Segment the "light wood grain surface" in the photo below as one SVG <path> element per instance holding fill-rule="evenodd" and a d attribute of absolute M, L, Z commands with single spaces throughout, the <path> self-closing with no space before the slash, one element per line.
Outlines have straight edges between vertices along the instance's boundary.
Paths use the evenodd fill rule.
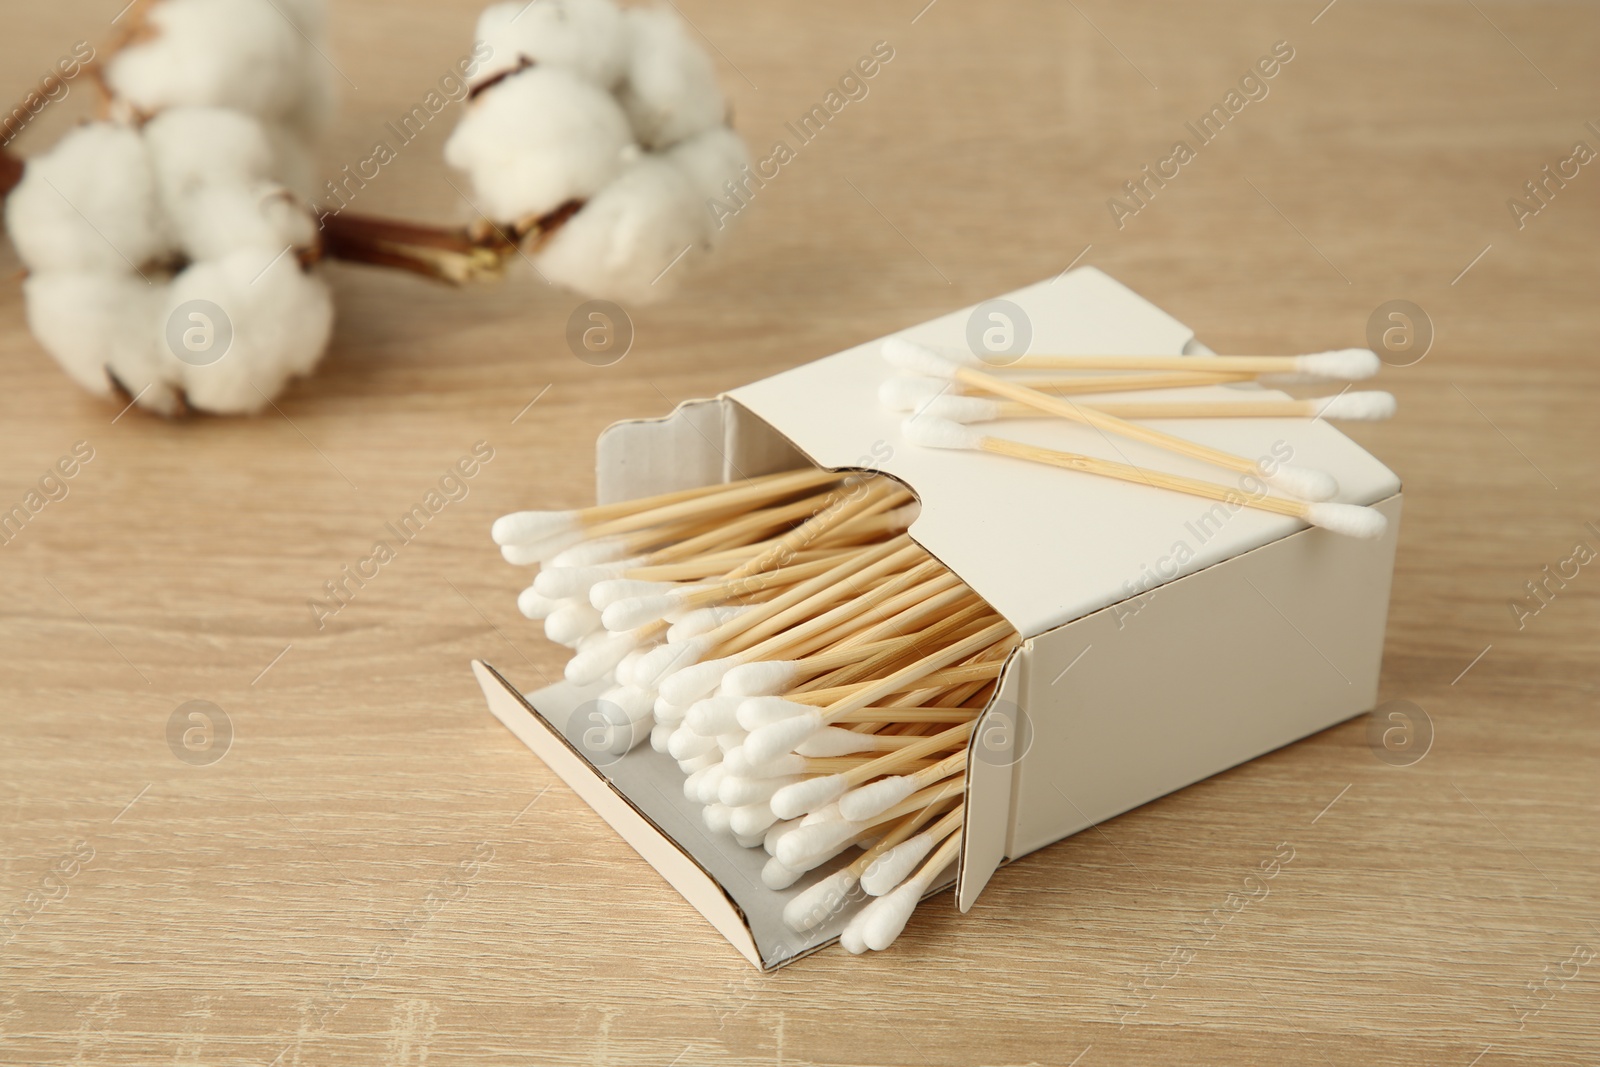
<path fill-rule="evenodd" d="M 896 58 L 749 206 L 727 251 L 670 306 L 635 310 L 635 349 L 609 369 L 580 363 L 562 339 L 576 299 L 523 278 L 469 293 L 355 268 L 333 268 L 340 324 L 324 367 L 260 419 L 163 422 L 80 394 L 29 338 L 17 287 L 0 287 L 0 503 L 9 508 L 80 440 L 94 457 L 0 555 L 0 910 L 18 917 L 0 953 L 0 1062 L 11 1064 L 830 1064 L 1596 1064 L 1599 1054 L 1600 951 L 1600 723 L 1595 700 L 1598 572 L 1586 567 L 1520 630 L 1508 603 L 1600 526 L 1597 258 L 1600 164 L 1586 166 L 1520 231 L 1505 202 L 1582 140 L 1600 149 L 1600 10 L 1572 2 L 1226 1 L 1208 4 L 938 0 L 735 4 L 679 3 L 714 49 L 741 128 L 761 151 L 880 39 Z M 931 900 L 892 951 L 859 960 L 834 949 L 762 978 L 487 713 L 466 664 L 483 656 L 527 688 L 556 675 L 564 658 L 514 608 L 519 579 L 487 543 L 487 523 L 506 509 L 587 503 L 594 436 L 613 419 L 650 415 L 1058 272 L 1075 261 L 1097 265 L 1173 312 L 1217 350 L 1272 352 L 1363 344 L 1372 310 L 1394 298 L 1425 308 L 1437 336 L 1425 360 L 1384 374 L 1402 416 L 1352 433 L 1407 480 L 1382 695 L 1425 708 L 1436 734 L 1427 756 L 1408 768 L 1380 762 L 1359 719 L 1102 825 L 1002 870 L 969 916 Z M 333 40 L 345 100 L 323 164 L 350 163 L 467 48 L 474 3 L 334 0 Z M 17 98 L 79 39 L 105 43 L 122 0 L 11 4 L 0 18 L 0 99 Z M 1282 39 L 1296 56 L 1228 128 L 1120 230 L 1105 203 Z M 494 460 L 322 630 L 306 605 L 480 439 Z M 441 121 L 368 187 L 364 209 L 451 221 L 464 210 L 440 162 Z M 231 747 L 209 767 L 180 762 L 168 744 L 169 717 L 190 700 L 213 701 L 232 723 Z M 86 89 L 46 112 L 17 143 L 24 154 L 48 146 L 86 102 Z M 1264 899 L 1236 904 L 1242 876 L 1281 847 L 1294 850 Z M 1197 932 L 1209 913 L 1238 907 L 1216 933 Z"/>

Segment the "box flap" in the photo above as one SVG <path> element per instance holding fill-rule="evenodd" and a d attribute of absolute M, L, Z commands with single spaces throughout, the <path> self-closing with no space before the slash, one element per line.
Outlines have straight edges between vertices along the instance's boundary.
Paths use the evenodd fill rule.
<path fill-rule="evenodd" d="M 1005 856 L 1011 822 L 1013 769 L 1031 748 L 1032 724 L 1022 705 L 1022 682 L 1030 652 L 1026 645 L 1013 652 L 1000 678 L 996 692 L 975 727 L 968 747 L 967 782 L 957 894 L 958 909 L 963 913 L 969 910 Z"/>
<path fill-rule="evenodd" d="M 769 971 L 832 943 L 866 897 L 858 888 L 840 902 L 829 920 L 810 932 L 796 934 L 782 919 L 784 905 L 819 878 L 854 859 L 853 851 L 835 859 L 787 890 L 775 891 L 764 886 L 760 874 L 769 856 L 760 848 L 746 849 L 707 830 L 700 819 L 701 806 L 684 798 L 684 776 L 674 760 L 644 745 L 599 766 L 582 744 L 585 705 L 599 693 L 560 683 L 525 697 L 489 665 L 474 660 L 473 669 L 493 714 L 539 757 L 753 964 Z M 948 874 L 929 890 L 929 896 L 948 887 L 954 878 Z"/>
<path fill-rule="evenodd" d="M 1295 519 L 1244 508 L 1222 520 L 1211 501 L 987 454 L 924 449 L 900 441 L 900 415 L 880 409 L 876 390 L 894 371 L 882 362 L 877 340 L 728 393 L 823 467 L 860 467 L 864 456 L 882 457 L 873 465 L 913 487 L 924 506 L 911 534 L 1028 637 L 1306 528 Z M 1031 321 L 1031 352 L 1052 354 L 1181 353 L 1192 347 L 1192 333 L 1156 307 L 1094 268 L 1080 268 L 1054 281 L 1040 283 L 1007 295 Z M 1327 470 L 1340 481 L 1344 502 L 1370 504 L 1399 491 L 1395 474 L 1323 420 L 1291 419 L 1164 420 L 1160 426 L 1181 436 L 1253 459 L 1276 455 L 1278 460 Z M 1056 418 L 998 423 L 996 435 L 1237 486 L 1242 476 Z M 968 308 L 904 331 L 904 336 L 943 351 L 967 351 Z M 1240 398 L 1240 388 L 1221 386 L 1164 394 L 1172 398 Z M 1250 396 L 1280 395 L 1251 387 Z"/>

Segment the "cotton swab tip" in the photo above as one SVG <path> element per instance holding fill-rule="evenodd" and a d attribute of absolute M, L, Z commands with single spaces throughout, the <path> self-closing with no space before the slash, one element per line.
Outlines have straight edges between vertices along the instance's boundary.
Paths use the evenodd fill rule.
<path fill-rule="evenodd" d="M 921 833 L 884 852 L 872 862 L 862 874 L 861 883 L 862 889 L 871 896 L 881 897 L 900 885 L 934 848 L 937 842 L 931 834 Z"/>
<path fill-rule="evenodd" d="M 504 515 L 493 522 L 491 529 L 491 536 L 494 542 L 500 546 L 526 544 L 540 541 L 581 528 L 578 513 L 574 511 L 522 511 Z"/>
<path fill-rule="evenodd" d="M 788 689 L 797 674 L 795 661 L 770 660 L 736 665 L 721 677 L 721 694 L 732 697 L 752 697 L 778 694 Z"/>
<path fill-rule="evenodd" d="M 881 351 L 884 359 L 898 369 L 912 374 L 944 379 L 954 378 L 962 364 L 956 360 L 943 356 L 924 346 L 900 337 L 890 337 L 883 342 Z"/>
<path fill-rule="evenodd" d="M 1324 471 L 1285 464 L 1269 475 L 1263 475 L 1263 479 L 1267 484 L 1301 500 L 1314 501 L 1327 501 L 1337 495 L 1339 487 L 1335 478 Z"/>
<path fill-rule="evenodd" d="M 593 566 L 621 561 L 626 554 L 626 540 L 616 537 L 606 537 L 580 542 L 548 559 L 549 567 L 578 567 Z"/>
<path fill-rule="evenodd" d="M 627 633 L 586 639 L 565 667 L 564 675 L 567 681 L 578 686 L 589 686 L 614 670 L 623 657 L 637 646 L 637 639 Z"/>
<path fill-rule="evenodd" d="M 749 760 L 742 744 L 726 753 L 725 760 L 729 768 L 728 773 L 755 778 L 764 778 L 784 776 L 801 773 L 805 768 L 804 758 L 792 753 L 783 755 L 774 760 L 757 763 Z"/>
<path fill-rule="evenodd" d="M 714 737 L 739 728 L 737 713 L 741 700 L 725 695 L 717 695 L 700 700 L 691 705 L 685 720 L 686 724 L 700 734 Z"/>
<path fill-rule="evenodd" d="M 709 804 L 702 809 L 702 820 L 708 830 L 715 834 L 727 833 L 730 829 L 731 810 L 722 804 Z"/>
<path fill-rule="evenodd" d="M 747 730 L 753 730 L 815 711 L 813 707 L 775 696 L 745 698 L 739 705 L 736 716 L 739 726 Z"/>
<path fill-rule="evenodd" d="M 919 902 L 924 887 L 915 881 L 903 884 L 886 895 L 877 898 L 868 904 L 861 914 L 862 921 L 861 936 L 867 947 L 877 951 L 888 948 L 901 934 Z"/>
<path fill-rule="evenodd" d="M 1295 358 L 1295 367 L 1299 372 L 1326 378 L 1345 380 L 1359 380 L 1373 377 L 1381 368 L 1381 360 L 1372 350 L 1354 348 L 1304 355 Z"/>
<path fill-rule="evenodd" d="M 803 781 L 800 776 L 783 776 L 771 778 L 748 778 L 724 773 L 720 780 L 716 800 L 732 807 L 770 802 L 775 794 L 793 784 Z M 784 817 L 779 812 L 773 811 L 780 818 Z"/>
<path fill-rule="evenodd" d="M 1338 533 L 1360 539 L 1372 540 L 1380 538 L 1385 534 L 1388 525 L 1386 517 L 1374 508 L 1338 503 L 1318 503 L 1309 505 L 1306 520 L 1313 525 Z"/>
<path fill-rule="evenodd" d="M 904 420 L 901 425 L 902 436 L 914 445 L 931 448 L 975 450 L 981 448 L 984 435 L 958 422 L 925 414 L 913 416 Z"/>
<path fill-rule="evenodd" d="M 790 888 L 806 871 L 789 868 L 774 857 L 769 859 L 762 869 L 761 876 L 764 885 L 774 891 L 781 891 Z"/>
<path fill-rule="evenodd" d="M 994 421 L 1002 417 L 1003 408 L 999 402 L 984 397 L 953 395 L 941 395 L 930 400 L 917 409 L 917 418 L 931 417 L 944 419 L 961 424 Z"/>
<path fill-rule="evenodd" d="M 723 658 L 699 662 L 685 667 L 667 676 L 660 682 L 660 692 L 663 697 L 677 704 L 691 705 L 715 690 L 726 674 L 739 664 L 736 659 Z"/>
<path fill-rule="evenodd" d="M 659 686 L 663 678 L 675 671 L 698 662 L 710 649 L 710 644 L 702 638 L 696 638 L 676 644 L 661 645 L 645 655 L 636 663 L 633 673 L 634 683 L 646 688 Z"/>
<path fill-rule="evenodd" d="M 918 375 L 897 375 L 882 382 L 879 387 L 878 398 L 881 407 L 889 411 L 902 412 L 912 412 L 949 391 L 950 385 L 948 381 Z"/>
<path fill-rule="evenodd" d="M 771 762 L 781 756 L 792 752 L 795 746 L 808 739 L 822 728 L 823 724 L 820 713 L 813 709 L 809 713 L 797 716 L 753 730 L 743 746 L 746 757 L 755 765 Z"/>
<path fill-rule="evenodd" d="M 847 868 L 833 873 L 813 884 L 785 904 L 782 915 L 786 925 L 798 932 L 804 932 L 820 926 L 837 913 L 849 896 L 857 881 Z"/>
<path fill-rule="evenodd" d="M 840 774 L 800 780 L 775 791 L 771 799 L 772 810 L 781 819 L 796 818 L 822 807 L 841 797 L 847 791 L 848 783 Z"/>
<path fill-rule="evenodd" d="M 587 635 L 599 629 L 600 614 L 587 604 L 576 600 L 569 600 L 545 619 L 545 635 L 555 643 L 573 647 Z"/>
<path fill-rule="evenodd" d="M 1383 421 L 1393 416 L 1397 408 L 1395 397 L 1387 391 L 1360 391 L 1344 393 L 1318 401 L 1318 414 L 1329 419 L 1359 421 Z"/>
<path fill-rule="evenodd" d="M 778 820 L 768 804 L 761 802 L 730 809 L 730 826 L 734 833 L 744 836 L 751 836 L 763 833 Z"/>
<path fill-rule="evenodd" d="M 531 586 L 522 591 L 517 598 L 518 609 L 527 618 L 534 620 L 544 620 L 561 606 L 560 601 L 543 595 L 537 591 L 535 587 Z"/>
<path fill-rule="evenodd" d="M 836 757 L 877 750 L 874 735 L 858 733 L 854 731 L 837 727 L 823 727 L 825 728 L 797 747 L 797 752 L 804 757 Z"/>
<path fill-rule="evenodd" d="M 917 782 L 909 776 L 894 776 L 885 778 L 850 791 L 839 798 L 841 815 L 850 820 L 861 821 L 877 815 L 910 796 L 917 790 Z"/>
<path fill-rule="evenodd" d="M 804 869 L 815 857 L 827 854 L 832 850 L 840 847 L 859 832 L 859 828 L 852 824 L 837 820 L 798 826 L 780 839 L 777 845 L 776 858 L 791 868 Z"/>
<path fill-rule="evenodd" d="M 680 725 L 673 733 L 668 746 L 668 754 L 678 761 L 688 761 L 707 754 L 716 749 L 715 737 L 707 738 L 695 733 L 686 726 Z"/>
<path fill-rule="evenodd" d="M 869 950 L 863 938 L 863 912 L 858 912 L 846 926 L 840 935 L 839 944 L 847 951 L 854 955 L 860 955 Z"/>

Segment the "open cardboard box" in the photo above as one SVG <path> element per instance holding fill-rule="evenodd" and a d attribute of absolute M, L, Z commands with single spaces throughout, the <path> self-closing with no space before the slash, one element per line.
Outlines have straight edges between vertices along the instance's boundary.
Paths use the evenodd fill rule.
<path fill-rule="evenodd" d="M 666 418 L 621 423 L 606 430 L 598 444 L 598 500 L 604 503 L 812 465 L 877 470 L 910 486 L 923 507 L 909 534 L 1010 621 L 1023 636 L 973 737 L 955 896 L 961 912 L 970 909 L 998 866 L 1113 816 L 1366 711 L 1375 703 L 1401 504 L 1398 477 L 1325 421 L 1300 419 L 1171 420 L 1161 425 L 1179 435 L 1246 456 L 1321 468 L 1339 479 L 1341 502 L 1375 505 L 1391 520 L 1382 540 L 1356 541 L 1276 515 L 984 454 L 921 449 L 899 440 L 899 415 L 880 409 L 877 388 L 890 373 L 874 341 L 712 399 L 685 403 Z M 783 904 L 813 880 L 774 893 L 759 878 L 766 854 L 711 835 L 682 791 L 683 776 L 672 759 L 644 745 L 620 758 L 591 754 L 582 707 L 602 690 L 558 684 L 523 697 L 486 663 L 473 664 L 493 713 L 562 777 L 753 964 L 771 970 L 833 941 L 858 903 L 852 903 L 821 928 L 798 936 L 781 922 Z M 1183 325 L 1096 269 L 1086 267 L 1006 296 L 1028 319 L 1034 353 L 1188 353 L 1201 366 L 1208 352 Z M 1004 436 L 1212 480 L 1237 480 L 1206 465 L 1056 419 L 1007 421 Z M 972 307 L 902 332 L 935 350 L 967 350 Z M 1165 394 L 1173 398 L 1238 397 L 1253 386 L 1209 386 Z"/>

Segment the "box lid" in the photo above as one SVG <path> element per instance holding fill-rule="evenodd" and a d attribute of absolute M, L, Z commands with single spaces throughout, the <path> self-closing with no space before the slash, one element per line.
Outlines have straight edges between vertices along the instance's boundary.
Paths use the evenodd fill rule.
<path fill-rule="evenodd" d="M 895 372 L 880 357 L 881 338 L 725 394 L 777 430 L 820 466 L 859 467 L 864 456 L 885 456 L 876 467 L 908 484 L 923 503 L 911 536 L 957 573 L 1025 636 L 1035 636 L 1142 592 L 1306 528 L 1295 519 L 1244 508 L 1235 511 L 1195 497 L 987 454 L 918 448 L 900 440 L 901 415 L 879 407 L 877 387 Z M 1032 330 L 1029 351 L 1042 354 L 1181 354 L 1194 347 L 1192 331 L 1101 271 L 1088 266 L 1006 295 Z M 1327 471 L 1339 479 L 1341 502 L 1370 505 L 1399 491 L 1398 477 L 1323 419 L 1165 419 L 1158 425 L 1174 434 L 1252 459 L 1267 457 Z M 1018 419 L 998 424 L 996 435 L 1239 487 L 1241 475 L 1060 419 Z M 939 351 L 969 352 L 968 324 L 985 302 L 905 330 L 902 335 Z M 1169 399 L 1240 399 L 1241 386 L 1215 386 L 1163 393 Z M 1281 397 L 1285 394 L 1250 386 L 1250 397 Z"/>

